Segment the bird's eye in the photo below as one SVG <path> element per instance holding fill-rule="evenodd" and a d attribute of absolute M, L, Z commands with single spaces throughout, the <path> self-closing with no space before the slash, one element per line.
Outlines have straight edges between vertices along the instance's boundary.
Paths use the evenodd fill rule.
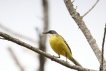
<path fill-rule="evenodd" d="M 49 33 L 52 33 L 52 31 L 49 31 Z"/>

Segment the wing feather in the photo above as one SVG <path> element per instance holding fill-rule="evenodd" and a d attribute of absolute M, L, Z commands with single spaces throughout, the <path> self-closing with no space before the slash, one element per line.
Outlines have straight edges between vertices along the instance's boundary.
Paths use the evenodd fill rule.
<path fill-rule="evenodd" d="M 60 35 L 63 39 L 63 40 L 67 46 L 70 51 L 71 55 L 72 54 L 71 50 L 69 46 L 63 37 Z"/>

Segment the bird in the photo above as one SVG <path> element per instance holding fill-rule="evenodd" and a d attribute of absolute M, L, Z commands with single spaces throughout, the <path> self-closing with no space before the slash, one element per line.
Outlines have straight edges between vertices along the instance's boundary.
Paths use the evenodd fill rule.
<path fill-rule="evenodd" d="M 63 37 L 60 35 L 54 30 L 50 30 L 46 32 L 43 32 L 43 34 L 50 34 L 51 35 L 49 39 L 49 41 L 50 45 L 54 52 L 58 54 L 58 58 L 60 58 L 60 55 L 64 56 L 64 58 L 65 56 L 67 61 L 67 58 L 71 61 L 76 65 L 81 66 L 81 65 L 77 60 L 76 61 L 72 55 L 72 52 L 69 46 Z"/>

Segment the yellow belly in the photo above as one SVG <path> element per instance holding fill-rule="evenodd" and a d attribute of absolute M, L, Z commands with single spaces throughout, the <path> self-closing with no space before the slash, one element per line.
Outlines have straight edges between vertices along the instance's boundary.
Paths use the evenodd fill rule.
<path fill-rule="evenodd" d="M 51 48 L 59 55 L 62 55 L 66 57 L 75 64 L 80 66 L 80 65 L 72 56 L 71 50 L 67 44 L 61 36 L 57 35 L 52 35 L 54 36 L 51 36 L 49 40 Z"/>
<path fill-rule="evenodd" d="M 67 46 L 64 42 L 62 38 L 63 37 L 57 36 L 52 36 L 49 40 L 51 48 L 52 48 L 57 54 L 65 56 L 67 55 L 68 59 L 71 55 L 70 54 L 70 51 Z"/>

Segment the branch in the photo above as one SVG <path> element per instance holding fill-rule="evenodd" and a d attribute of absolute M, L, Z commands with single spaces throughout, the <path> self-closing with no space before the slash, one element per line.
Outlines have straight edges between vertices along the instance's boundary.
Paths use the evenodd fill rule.
<path fill-rule="evenodd" d="M 93 37 L 85 24 L 85 23 L 82 19 L 82 18 L 78 12 L 76 12 L 76 11 L 73 6 L 73 5 L 70 0 L 64 0 L 64 1 L 69 12 L 72 17 L 75 21 L 76 23 L 79 27 L 83 33 L 91 47 L 97 58 L 100 64 L 101 60 L 101 52 L 97 44 L 95 39 Z M 106 63 L 104 64 L 105 65 L 106 65 Z M 105 67 L 106 67 L 106 66 L 105 66 Z"/>
<path fill-rule="evenodd" d="M 97 0 L 95 4 L 83 15 L 82 18 L 90 12 L 96 5 L 99 1 L 100 0 Z"/>
<path fill-rule="evenodd" d="M 103 66 L 104 62 L 104 46 L 106 33 L 106 25 L 105 23 L 104 33 L 102 45 L 102 54 L 101 59 L 100 70 L 98 71 L 103 71 L 104 70 Z"/>
<path fill-rule="evenodd" d="M 79 66 L 69 64 L 69 63 L 59 59 L 43 51 L 42 51 L 39 49 L 28 44 L 19 40 L 19 39 L 13 37 L 5 33 L 1 32 L 0 31 L 0 36 L 5 38 L 7 40 L 15 43 L 19 45 L 24 46 L 24 47 L 33 51 L 46 57 L 52 60 L 65 66 L 72 69 L 84 71 L 95 71 L 97 70 L 86 69 L 88 68 L 83 68 Z"/>
<path fill-rule="evenodd" d="M 9 47 L 8 50 L 10 51 L 11 55 L 19 68 L 22 70 L 20 71 L 24 71 L 24 69 L 19 62 L 12 49 Z"/>
<path fill-rule="evenodd" d="M 44 16 L 44 23 L 43 32 L 48 30 L 48 24 L 49 26 L 48 20 L 49 22 L 48 18 L 49 20 L 48 15 L 48 0 L 42 0 L 42 4 Z M 46 41 L 45 43 L 46 39 L 46 35 L 42 35 L 42 33 L 39 37 L 39 49 L 43 50 L 41 51 L 46 51 Z M 39 67 L 39 71 L 44 71 L 44 67 L 46 59 L 41 55 L 39 55 L 39 60 L 40 64 Z"/>
<path fill-rule="evenodd" d="M 35 44 L 35 43 L 39 43 L 38 42 L 30 38 L 17 33 L 4 26 L 0 24 L 0 28 L 1 28 L 7 32 L 13 35 L 24 39 L 32 42 Z"/>

